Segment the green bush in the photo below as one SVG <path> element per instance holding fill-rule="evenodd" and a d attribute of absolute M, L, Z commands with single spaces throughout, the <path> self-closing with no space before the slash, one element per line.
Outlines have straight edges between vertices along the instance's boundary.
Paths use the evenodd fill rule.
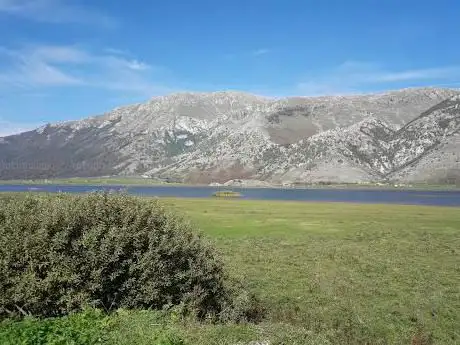
<path fill-rule="evenodd" d="M 24 345 L 62 345 L 66 344 L 81 345 L 93 345 L 105 343 L 111 330 L 111 324 L 110 319 L 99 311 L 94 309 L 88 309 L 80 313 L 74 314 L 60 318 L 52 318 L 41 320 L 30 317 L 24 318 L 21 322 L 16 322 L 12 320 L 6 320 L 0 323 L 0 344 L 5 345 L 21 344 Z"/>
<path fill-rule="evenodd" d="M 119 308 L 135 309 L 142 308 L 152 308 L 159 309 L 165 306 L 183 305 L 187 311 L 199 317 L 217 316 L 222 319 L 234 314 L 239 321 L 255 314 L 252 304 L 248 303 L 245 310 L 231 311 L 233 307 L 241 309 L 237 297 L 240 292 L 229 286 L 221 262 L 212 248 L 205 243 L 186 221 L 164 208 L 159 201 L 136 198 L 120 194 L 92 194 L 79 196 L 30 194 L 23 196 L 3 199 L 0 204 L 0 318 L 23 314 L 46 317 L 65 315 L 89 306 L 109 311 Z"/>

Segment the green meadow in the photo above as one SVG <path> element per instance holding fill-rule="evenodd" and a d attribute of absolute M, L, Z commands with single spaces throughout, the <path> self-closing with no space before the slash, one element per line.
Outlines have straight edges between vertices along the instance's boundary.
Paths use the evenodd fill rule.
<path fill-rule="evenodd" d="M 43 320 L 29 319 L 20 322 L 4 321 L 0 328 L 0 344 L 186 344 L 194 345 L 229 344 L 363 344 L 450 345 L 460 344 L 460 208 L 390 205 L 362 205 L 356 204 L 254 201 L 211 198 L 207 199 L 163 199 L 165 203 L 191 220 L 220 251 L 230 275 L 239 280 L 258 297 L 265 311 L 265 318 L 259 323 L 235 324 L 215 324 L 184 319 L 172 312 L 121 310 L 109 316 L 91 310 L 64 318 Z"/>

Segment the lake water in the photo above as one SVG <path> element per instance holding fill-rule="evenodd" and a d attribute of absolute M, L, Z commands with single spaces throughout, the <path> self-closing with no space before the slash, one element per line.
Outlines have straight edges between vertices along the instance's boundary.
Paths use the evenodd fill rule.
<path fill-rule="evenodd" d="M 94 191 L 115 191 L 123 190 L 132 195 L 148 196 L 171 197 L 208 198 L 216 191 L 228 189 L 242 193 L 242 199 L 308 201 L 329 202 L 374 203 L 395 204 L 431 205 L 442 206 L 460 206 L 460 191 L 427 191 L 405 190 L 375 190 L 331 189 L 288 189 L 215 187 L 181 186 L 130 186 L 126 187 L 114 185 L 99 186 L 81 185 L 0 185 L 0 192 L 25 192 L 29 191 L 50 192 L 83 193 Z"/>

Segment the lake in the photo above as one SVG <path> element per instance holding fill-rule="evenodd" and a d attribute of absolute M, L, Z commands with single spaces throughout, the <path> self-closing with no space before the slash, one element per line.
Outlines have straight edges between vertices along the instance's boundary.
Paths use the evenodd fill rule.
<path fill-rule="evenodd" d="M 123 190 L 130 194 L 142 196 L 174 197 L 205 198 L 211 197 L 214 192 L 225 189 L 236 191 L 242 194 L 242 199 L 267 200 L 278 200 L 330 202 L 372 203 L 395 204 L 429 205 L 442 206 L 460 206 L 460 191 L 429 191 L 407 190 L 374 190 L 352 189 L 290 189 L 268 188 L 252 188 L 185 186 L 131 186 L 109 185 L 100 186 L 82 185 L 0 185 L 0 192 L 25 192 L 29 191 L 48 192 L 85 193 L 93 191 L 119 191 Z"/>

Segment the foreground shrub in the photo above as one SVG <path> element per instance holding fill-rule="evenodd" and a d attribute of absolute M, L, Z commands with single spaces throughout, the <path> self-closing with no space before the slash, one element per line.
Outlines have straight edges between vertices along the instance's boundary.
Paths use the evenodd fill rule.
<path fill-rule="evenodd" d="M 166 209 L 157 200 L 148 200 L 117 194 L 112 195 L 96 193 L 82 196 L 32 194 L 3 200 L 0 205 L 0 313 L 2 317 L 23 314 L 46 317 L 64 315 L 81 309 L 88 305 L 108 311 L 120 308 L 161 308 L 167 305 L 182 305 L 199 317 L 209 316 L 226 318 L 234 314 L 236 321 L 251 317 L 255 312 L 250 303 L 246 303 L 244 311 L 238 298 L 241 293 L 228 286 L 221 262 L 214 251 L 193 230 L 189 224 Z"/>
<path fill-rule="evenodd" d="M 89 309 L 80 313 L 74 314 L 60 318 L 53 318 L 42 320 L 28 317 L 18 323 L 11 320 L 6 320 L 0 323 L 0 343 L 3 345 L 13 345 L 17 344 L 28 345 L 59 345 L 63 344 L 84 345 L 89 345 L 106 344 L 108 337 L 112 330 L 109 317 L 103 315 L 99 310 Z"/>

